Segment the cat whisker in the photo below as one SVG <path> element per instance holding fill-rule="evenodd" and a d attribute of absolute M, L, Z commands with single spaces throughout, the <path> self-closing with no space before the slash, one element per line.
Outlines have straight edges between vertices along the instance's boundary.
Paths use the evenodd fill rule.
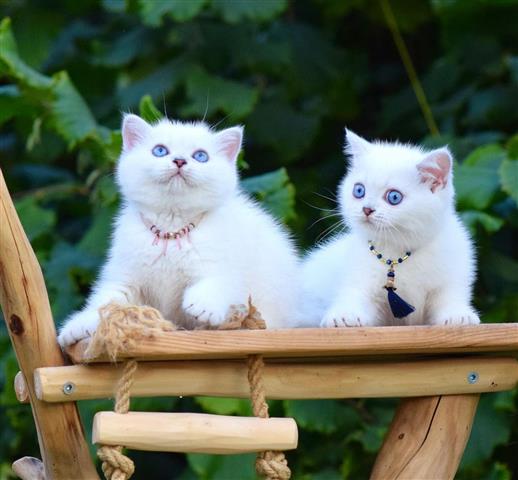
<path fill-rule="evenodd" d="M 329 214 L 322 217 L 313 222 L 307 229 L 308 230 L 310 229 L 317 224 L 322 221 L 333 217 L 340 216 L 340 213 L 336 212 Z"/>

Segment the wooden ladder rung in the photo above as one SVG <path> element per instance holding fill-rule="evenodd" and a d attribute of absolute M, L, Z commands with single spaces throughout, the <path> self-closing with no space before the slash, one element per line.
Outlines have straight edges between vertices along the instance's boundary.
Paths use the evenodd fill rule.
<path fill-rule="evenodd" d="M 98 412 L 94 418 L 92 437 L 93 443 L 104 445 L 123 445 L 129 449 L 170 452 L 220 454 L 233 454 L 271 450 L 288 450 L 297 448 L 298 438 L 297 424 L 290 418 L 272 418 L 240 417 L 194 413 L 172 413 L 130 412 L 122 415 L 112 412 Z"/>

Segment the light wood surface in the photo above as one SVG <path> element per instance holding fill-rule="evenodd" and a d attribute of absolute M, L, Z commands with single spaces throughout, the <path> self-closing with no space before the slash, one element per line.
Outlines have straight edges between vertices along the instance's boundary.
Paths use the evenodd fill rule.
<path fill-rule="evenodd" d="M 90 457 L 77 409 L 74 403 L 53 404 L 42 402 L 36 397 L 33 381 L 33 371 L 40 367 L 64 365 L 64 359 L 56 340 L 56 334 L 43 277 L 37 260 L 20 223 L 4 181 L 3 176 L 0 171 L 0 299 L 5 320 L 20 368 L 24 374 L 38 434 L 39 443 L 47 480 L 58 479 L 94 479 L 98 477 Z"/>
<path fill-rule="evenodd" d="M 124 445 L 130 449 L 169 452 L 182 452 L 220 454 L 231 454 L 272 450 L 289 450 L 297 447 L 298 435 L 296 423 L 292 418 L 273 418 L 239 417 L 193 413 L 168 413 L 130 412 L 126 414 L 118 414 L 111 412 L 100 412 L 95 415 L 92 433 L 92 443 L 107 445 Z"/>
<path fill-rule="evenodd" d="M 16 374 L 14 381 L 14 388 L 15 394 L 17 398 L 20 403 L 30 403 L 29 397 L 29 393 L 27 385 L 24 377 L 21 371 Z"/>
<path fill-rule="evenodd" d="M 45 470 L 42 460 L 32 457 L 27 456 L 13 462 L 12 467 L 13 472 L 17 475 L 19 479 L 24 480 L 46 480 L 45 475 Z"/>
<path fill-rule="evenodd" d="M 415 398 L 403 400 L 396 413 L 378 456 L 371 475 L 371 480 L 414 480 L 418 479 L 437 480 L 453 479 L 455 475 L 469 437 L 479 398 L 479 394 Z"/>
<path fill-rule="evenodd" d="M 464 358 L 431 359 L 402 362 L 307 363 L 267 362 L 264 371 L 264 384 L 267 397 L 273 399 L 359 398 L 376 397 L 399 397 L 503 391 L 513 389 L 518 383 L 518 361 L 511 357 L 468 357 Z M 140 362 L 131 392 L 134 397 L 173 396 L 197 396 L 249 397 L 246 364 L 242 361 L 198 361 Z M 51 402 L 58 402 L 113 397 L 120 371 L 119 367 L 109 364 L 98 364 L 89 366 L 80 365 L 61 367 L 50 367 L 37 369 L 34 374 L 36 392 L 39 399 Z M 473 373 L 477 377 L 473 383 Z"/>
<path fill-rule="evenodd" d="M 142 339 L 134 348 L 120 353 L 119 358 L 136 358 L 140 360 L 195 359 L 219 359 L 244 357 L 249 354 L 262 354 L 267 357 L 285 358 L 292 357 L 369 356 L 403 354 L 432 354 L 518 351 L 518 323 L 516 324 L 485 324 L 473 326 L 427 326 L 309 329 L 213 331 L 181 331 L 167 332 L 153 339 Z M 84 353 L 88 342 L 84 340 L 66 350 L 75 364 L 90 361 L 107 361 L 102 357 L 93 360 L 85 358 Z"/>

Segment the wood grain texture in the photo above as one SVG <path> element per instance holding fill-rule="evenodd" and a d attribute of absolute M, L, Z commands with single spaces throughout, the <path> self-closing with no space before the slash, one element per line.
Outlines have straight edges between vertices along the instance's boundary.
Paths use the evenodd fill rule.
<path fill-rule="evenodd" d="M 39 443 L 47 480 L 56 479 L 93 479 L 98 477 L 91 459 L 76 406 L 72 403 L 60 404 L 52 404 L 40 401 L 35 394 L 33 380 L 33 371 L 40 367 L 64 365 L 64 359 L 56 340 L 56 334 L 42 273 L 33 251 L 20 223 L 3 178 L 0 171 L 0 299 L 9 334 L 15 351 L 20 368 L 24 375 L 38 434 Z"/>
<path fill-rule="evenodd" d="M 142 339 L 134 348 L 120 353 L 119 358 L 135 358 L 139 360 L 208 359 L 241 358 L 251 354 L 262 354 L 267 357 L 285 358 L 292 357 L 367 356 L 405 354 L 432 354 L 494 352 L 518 352 L 518 324 L 483 324 L 468 326 L 415 326 L 323 329 L 248 330 L 226 331 L 181 331 L 167 332 L 153 339 Z M 70 347 L 67 351 L 74 363 L 106 361 L 106 358 L 88 359 L 83 355 L 88 343 L 86 339 Z"/>
<path fill-rule="evenodd" d="M 471 395 L 458 395 L 415 398 L 403 400 L 396 413 L 375 463 L 370 480 L 414 480 L 418 479 L 437 480 L 453 479 L 457 470 L 469 437 L 479 398 L 478 394 Z"/>
<path fill-rule="evenodd" d="M 502 391 L 513 389 L 518 383 L 518 361 L 511 357 L 468 357 L 419 360 L 400 362 L 357 362 L 309 363 L 267 362 L 264 371 L 264 384 L 267 397 L 271 399 L 291 399 L 401 397 Z M 186 361 L 142 362 L 139 366 L 131 392 L 134 397 L 176 396 L 196 396 L 249 397 L 246 365 L 243 361 L 199 360 Z M 36 393 L 39 399 L 50 402 L 60 402 L 113 397 L 116 384 L 121 372 L 120 367 L 107 364 L 38 368 L 34 374 Z M 63 386 L 69 382 L 74 386 L 72 392 L 65 394 Z M 478 377 L 475 383 L 469 383 L 468 376 L 475 372 Z"/>
<path fill-rule="evenodd" d="M 290 418 L 272 418 L 240 417 L 192 413 L 168 413 L 130 412 L 126 414 L 119 414 L 111 412 L 100 412 L 95 415 L 92 433 L 92 442 L 107 445 L 125 445 L 128 449 L 174 452 L 218 454 L 232 454 L 273 450 L 289 450 L 297 447 L 298 433 L 295 421 Z"/>

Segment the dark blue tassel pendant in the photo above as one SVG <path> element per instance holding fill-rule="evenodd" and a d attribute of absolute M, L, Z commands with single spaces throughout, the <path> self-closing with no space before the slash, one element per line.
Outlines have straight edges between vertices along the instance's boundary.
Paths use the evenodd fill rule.
<path fill-rule="evenodd" d="M 403 318 L 407 316 L 411 313 L 415 311 L 415 307 L 411 305 L 404 300 L 398 295 L 395 292 L 396 289 L 394 285 L 395 281 L 395 273 L 392 266 L 387 275 L 387 283 L 384 288 L 388 291 L 388 301 L 393 315 L 397 318 Z"/>

